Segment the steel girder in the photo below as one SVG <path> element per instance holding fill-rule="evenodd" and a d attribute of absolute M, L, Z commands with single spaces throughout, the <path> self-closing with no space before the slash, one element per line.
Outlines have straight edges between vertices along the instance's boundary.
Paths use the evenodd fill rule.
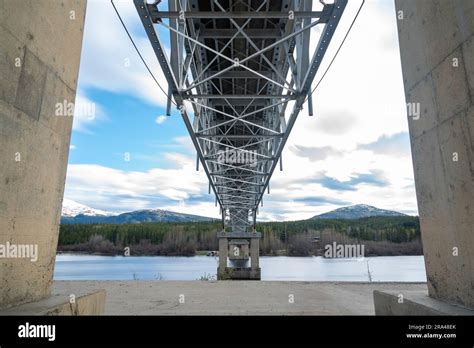
<path fill-rule="evenodd" d="M 303 104 L 307 101 L 312 114 L 310 91 L 312 83 L 345 8 L 348 0 L 335 0 L 334 4 L 325 4 L 322 11 L 312 11 L 312 0 L 168 0 L 168 9 L 161 11 L 158 7 L 160 0 L 150 5 L 144 0 L 133 0 L 137 10 L 168 84 L 170 92 L 181 114 L 197 152 L 197 167 L 201 164 L 209 179 L 210 187 L 216 195 L 216 202 L 220 207 L 224 226 L 230 226 L 233 232 L 245 232 L 255 224 L 258 207 L 269 184 L 271 176 L 281 158 L 282 151 Z M 315 52 L 310 56 L 309 48 L 312 30 L 317 24 L 323 27 Z M 171 54 L 168 58 L 158 27 L 169 31 Z M 287 107 L 291 101 L 293 105 L 287 116 Z"/>

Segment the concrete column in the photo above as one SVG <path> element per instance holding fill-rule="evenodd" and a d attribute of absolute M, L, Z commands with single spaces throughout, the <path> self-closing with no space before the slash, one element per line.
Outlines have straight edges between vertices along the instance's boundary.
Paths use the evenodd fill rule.
<path fill-rule="evenodd" d="M 219 238 L 219 272 L 224 272 L 226 267 L 227 267 L 228 249 L 228 239 L 226 238 Z"/>
<path fill-rule="evenodd" d="M 260 268 L 259 267 L 259 238 L 251 238 L 250 241 L 250 252 L 251 264 L 251 268 L 252 270 Z"/>
<path fill-rule="evenodd" d="M 243 244 L 241 247 L 241 255 L 245 256 L 243 257 L 248 260 L 249 256 L 249 244 Z"/>
<path fill-rule="evenodd" d="M 24 302 L 32 302 L 50 295 L 58 235 L 58 231 L 68 157 L 72 122 L 72 118 L 66 114 L 56 115 L 58 103 L 74 103 L 81 50 L 86 0 L 64 0 L 60 2 L 47 0 L 0 0 L 0 224 L 0 308 L 5 308 Z M 15 250 L 24 254 L 14 256 L 11 252 Z"/>
<path fill-rule="evenodd" d="M 396 0 L 397 19 L 404 84 L 407 103 L 414 103 L 412 113 L 408 115 L 416 188 L 429 293 L 433 298 L 474 308 L 474 113 L 474 2 L 470 0 L 430 1 Z M 420 113 L 416 113 L 418 105 Z"/>

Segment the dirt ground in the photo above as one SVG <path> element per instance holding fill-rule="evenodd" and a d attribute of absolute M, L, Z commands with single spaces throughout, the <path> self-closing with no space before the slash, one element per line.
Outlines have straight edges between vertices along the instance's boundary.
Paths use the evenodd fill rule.
<path fill-rule="evenodd" d="M 73 292 L 106 289 L 106 298 L 105 315 L 112 315 L 374 315 L 373 290 L 399 290 L 402 295 L 404 290 L 427 290 L 426 283 L 369 283 L 323 282 L 252 281 L 88 281 L 54 281 L 54 292 Z"/>

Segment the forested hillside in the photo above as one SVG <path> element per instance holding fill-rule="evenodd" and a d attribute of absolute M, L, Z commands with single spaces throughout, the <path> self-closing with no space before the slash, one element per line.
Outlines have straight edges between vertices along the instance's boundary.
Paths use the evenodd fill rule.
<path fill-rule="evenodd" d="M 333 242 L 365 245 L 367 255 L 386 255 L 421 254 L 419 221 L 417 217 L 405 216 L 395 217 L 372 217 L 353 220 L 341 219 L 315 219 L 287 222 L 277 222 L 259 223 L 256 228 L 263 236 L 260 245 L 262 255 L 292 255 L 296 256 L 317 255 L 325 245 Z M 178 223 L 160 222 L 156 223 L 126 224 L 89 224 L 61 225 L 58 250 L 63 251 L 74 251 L 110 254 L 122 254 L 125 247 L 129 247 L 133 255 L 195 255 L 198 250 L 218 250 L 216 234 L 221 228 L 220 222 L 200 222 Z"/>

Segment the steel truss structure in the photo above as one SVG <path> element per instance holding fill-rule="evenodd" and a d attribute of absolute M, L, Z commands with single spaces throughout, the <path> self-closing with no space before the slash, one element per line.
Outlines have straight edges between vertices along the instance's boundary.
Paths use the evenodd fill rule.
<path fill-rule="evenodd" d="M 243 233 L 254 230 L 257 211 L 277 164 L 282 162 L 282 151 L 303 104 L 307 101 L 310 115 L 312 111 L 311 87 L 348 0 L 337 0 L 332 4 L 324 4 L 322 11 L 313 11 L 313 0 L 168 0 L 168 11 L 158 9 L 159 1 L 148 5 L 145 0 L 134 0 L 136 8 L 169 86 L 169 94 L 180 111 L 197 152 L 197 169 L 201 165 L 209 179 L 209 191 L 213 190 L 216 196 L 216 204 L 220 206 L 224 228 L 228 225 L 233 233 Z M 310 41 L 314 26 L 322 26 L 318 44 L 310 57 Z M 169 32 L 170 52 L 169 57 L 159 33 L 164 29 Z M 171 107 L 171 98 L 166 112 L 169 116 Z"/>

